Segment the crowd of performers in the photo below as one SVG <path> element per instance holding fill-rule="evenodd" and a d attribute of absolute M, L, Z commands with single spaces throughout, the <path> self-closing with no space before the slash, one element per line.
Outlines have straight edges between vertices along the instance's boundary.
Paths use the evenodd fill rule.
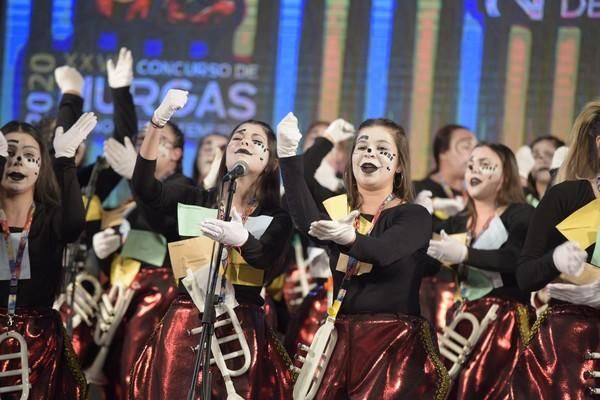
<path fill-rule="evenodd" d="M 228 136 L 207 135 L 199 142 L 192 180 L 182 174 L 184 134 L 171 120 L 187 102 L 187 91 L 169 89 L 148 125 L 140 132 L 130 88 L 133 77 L 132 53 L 122 48 L 117 59 L 106 64 L 114 108 L 114 134 L 104 144 L 104 155 L 89 166 L 82 165 L 86 139 L 97 123 L 93 113 L 83 113 L 83 79 L 75 69 L 65 66 L 54 71 L 62 97 L 57 115 L 34 126 L 14 120 L 0 127 L 0 225 L 0 399 L 86 399 L 91 384 L 107 399 L 170 399 L 201 398 L 202 373 L 195 370 L 210 265 L 219 244 L 225 248 L 219 267 L 210 384 L 213 399 L 585 399 L 600 395 L 600 251 L 594 251 L 600 229 L 600 101 L 587 103 L 574 122 L 567 147 L 560 139 L 544 135 L 515 153 L 501 143 L 478 143 L 474 133 L 459 125 L 442 126 L 433 139 L 434 170 L 422 181 L 411 181 L 407 134 L 399 123 L 384 118 L 366 119 L 356 129 L 343 119 L 315 123 L 303 133 L 292 111 L 274 129 L 264 121 L 248 120 L 235 127 Z M 118 185 L 130 194 L 115 208 L 102 207 Z M 229 220 L 227 198 L 233 183 L 228 174 L 242 165 L 244 174 L 236 179 Z"/>

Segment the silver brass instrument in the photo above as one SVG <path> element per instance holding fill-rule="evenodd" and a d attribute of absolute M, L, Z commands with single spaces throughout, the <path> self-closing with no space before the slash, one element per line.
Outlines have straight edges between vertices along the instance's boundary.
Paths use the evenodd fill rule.
<path fill-rule="evenodd" d="M 244 400 L 237 393 L 231 377 L 236 377 L 246 373 L 250 366 L 251 358 L 251 354 L 247 341 L 240 323 L 234 310 L 228 305 L 223 302 L 215 306 L 217 315 L 225 313 L 227 315 L 225 319 L 216 321 L 214 325 L 214 340 L 211 341 L 211 352 L 213 356 L 210 360 L 210 364 L 216 364 L 224 380 L 228 396 L 226 400 Z M 198 308 L 204 301 L 204 297 L 192 272 L 188 270 L 188 275 L 191 279 L 183 281 L 192 298 Z M 241 349 L 224 354 L 221 350 L 221 345 L 237 341 Z M 233 328 L 234 333 L 220 338 L 217 334 L 217 328 L 229 326 L 230 324 Z M 225 362 L 237 358 L 243 358 L 243 365 L 237 369 L 230 369 Z M 189 336 L 202 334 L 202 327 L 198 327 L 187 331 Z M 192 347 L 192 351 L 199 351 L 199 346 Z"/>
<path fill-rule="evenodd" d="M 94 340 L 100 349 L 92 364 L 84 373 L 88 382 L 97 385 L 105 385 L 107 380 L 103 372 L 103 368 L 114 336 L 132 300 L 135 290 L 117 284 L 112 286 L 108 294 L 102 294 L 101 299 L 96 327 L 94 333 Z"/>
<path fill-rule="evenodd" d="M 461 312 L 457 315 L 449 326 L 443 328 L 443 334 L 440 340 L 440 354 L 454 363 L 449 370 L 449 374 L 452 380 L 456 378 L 478 340 L 487 327 L 489 323 L 497 318 L 498 305 L 494 304 L 490 308 L 480 323 L 472 313 L 465 312 Z M 461 320 L 466 320 L 471 323 L 472 328 L 471 333 L 467 339 L 455 331 L 458 324 Z"/>
<path fill-rule="evenodd" d="M 0 335 L 0 343 L 10 339 L 16 340 L 19 345 L 19 351 L 14 353 L 6 354 L 0 354 L 0 361 L 20 359 L 20 368 L 8 371 L 0 372 L 0 379 L 13 376 L 21 376 L 21 384 L 9 386 L 0 386 L 0 394 L 19 391 L 22 392 L 20 400 L 24 400 L 28 399 L 30 387 L 29 376 L 30 371 L 28 363 L 28 351 L 27 344 L 24 337 L 16 331 L 9 331 Z"/>
<path fill-rule="evenodd" d="M 600 371 L 596 370 L 584 371 L 584 379 L 600 379 Z M 584 356 L 584 360 L 600 360 L 600 352 L 595 352 L 587 351 Z M 588 386 L 587 390 L 589 395 L 600 395 L 600 387 L 594 386 Z"/>
<path fill-rule="evenodd" d="M 295 372 L 300 373 L 293 387 L 293 400 L 312 400 L 316 395 L 333 352 L 337 341 L 337 332 L 335 328 L 335 317 L 328 316 L 325 322 L 317 331 L 309 347 L 303 344 L 298 344 L 299 350 L 306 351 L 306 356 L 303 357 L 297 354 L 295 358 L 302 363 L 302 368 L 293 367 Z"/>
<path fill-rule="evenodd" d="M 72 320 L 72 326 L 74 330 L 83 320 L 88 326 L 92 326 L 92 320 L 96 313 L 98 303 L 102 294 L 102 288 L 97 278 L 93 275 L 86 272 L 82 272 L 77 275 L 75 281 L 75 285 L 74 304 L 70 304 L 71 308 L 74 313 Z M 70 283 L 65 293 L 63 293 L 58 297 L 53 306 L 54 309 L 59 310 L 61 306 L 71 298 L 71 292 L 74 287 Z M 88 282 L 92 289 L 91 292 L 82 284 Z"/>

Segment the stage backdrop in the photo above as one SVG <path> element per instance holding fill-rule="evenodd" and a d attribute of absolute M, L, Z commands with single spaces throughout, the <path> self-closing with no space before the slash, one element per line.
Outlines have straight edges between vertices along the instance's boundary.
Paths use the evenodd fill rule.
<path fill-rule="evenodd" d="M 211 132 L 228 133 L 235 124 L 251 117 L 275 123 L 291 109 L 298 115 L 304 129 L 315 119 L 330 120 L 340 116 L 356 123 L 368 117 L 386 116 L 402 124 L 409 133 L 414 177 L 422 177 L 429 168 L 431 137 L 439 125 L 458 121 L 474 130 L 482 140 L 500 140 L 515 148 L 539 135 L 552 134 L 565 138 L 574 117 L 583 104 L 597 96 L 600 88 L 600 51 L 596 51 L 600 34 L 600 0 L 214 0 L 4 0 L 2 12 L 2 122 L 18 117 L 32 122 L 55 112 L 59 97 L 52 73 L 55 67 L 68 63 L 85 74 L 85 108 L 97 112 L 101 119 L 93 137 L 90 157 L 100 151 L 103 139 L 112 133 L 112 106 L 105 75 L 105 63 L 122 45 L 132 49 L 135 59 L 133 92 L 141 125 L 146 122 L 169 87 L 190 90 L 190 101 L 175 117 L 186 134 L 186 170 L 189 174 L 197 138 Z"/>

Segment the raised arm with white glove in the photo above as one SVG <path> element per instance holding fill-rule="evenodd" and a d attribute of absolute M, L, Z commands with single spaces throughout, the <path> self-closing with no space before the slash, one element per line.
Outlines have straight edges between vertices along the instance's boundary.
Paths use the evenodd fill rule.
<path fill-rule="evenodd" d="M 155 111 L 152 118 L 152 123 L 158 127 L 164 127 L 176 111 L 180 109 L 186 104 L 188 97 L 188 91 L 177 89 L 170 89 L 165 96 L 159 106 Z"/>
<path fill-rule="evenodd" d="M 521 178 L 527 179 L 535 163 L 531 148 L 528 146 L 521 146 L 515 154 L 519 174 Z"/>
<path fill-rule="evenodd" d="M 215 188 L 217 184 L 219 170 L 223 155 L 223 153 L 220 148 L 216 148 L 213 160 L 210 167 L 209 171 L 203 180 L 203 189 L 208 190 Z"/>
<path fill-rule="evenodd" d="M 324 132 L 323 136 L 329 140 L 334 144 L 340 143 L 352 138 L 355 133 L 355 129 L 353 125 L 343 119 L 339 118 L 329 124 L 329 125 Z"/>
<path fill-rule="evenodd" d="M 64 132 L 63 127 L 57 127 L 55 133 L 53 144 L 55 151 L 55 157 L 58 158 L 63 157 L 70 158 L 74 157 L 78 147 L 95 127 L 97 123 L 97 118 L 94 113 L 90 112 L 83 114 L 67 132 Z"/>
<path fill-rule="evenodd" d="M 104 144 L 104 154 L 108 163 L 113 170 L 124 178 L 129 180 L 133 175 L 137 156 L 137 152 L 129 137 L 125 137 L 124 140 L 125 144 L 124 145 L 113 138 L 109 138 Z"/>
<path fill-rule="evenodd" d="M 240 215 L 233 207 L 231 214 L 231 221 L 224 221 L 216 219 L 206 219 L 200 226 L 204 235 L 227 246 L 239 247 L 245 244 L 248 239 L 249 233 L 244 226 Z"/>
<path fill-rule="evenodd" d="M 558 246 L 554 249 L 552 258 L 555 266 L 560 272 L 567 275 L 578 276 L 583 272 L 584 266 L 587 259 L 587 253 L 579 247 L 577 243 L 573 241 L 568 241 Z"/>
<path fill-rule="evenodd" d="M 66 65 L 56 68 L 54 72 L 55 78 L 57 85 L 62 93 L 74 94 L 80 96 L 81 96 L 83 92 L 84 80 L 82 76 L 75 68 Z"/>
<path fill-rule="evenodd" d="M 353 243 L 356 239 L 356 232 L 354 226 L 354 222 L 360 214 L 359 210 L 354 210 L 341 219 L 336 221 L 330 220 L 320 220 L 311 223 L 308 234 L 322 241 L 332 241 L 340 245 L 347 246 Z"/>
<path fill-rule="evenodd" d="M 106 65 L 108 82 L 109 86 L 113 89 L 130 86 L 133 80 L 133 59 L 131 51 L 124 47 L 121 47 L 116 64 L 110 59 L 108 60 Z"/>
<path fill-rule="evenodd" d="M 115 230 L 111 228 L 108 228 L 95 234 L 94 234 L 92 242 L 94 251 L 99 259 L 104 259 L 113 253 L 118 250 L 121 245 L 121 238 L 119 234 L 115 232 Z"/>
<path fill-rule="evenodd" d="M 547 285 L 550 296 L 555 299 L 568 302 L 573 304 L 584 305 L 599 309 L 600 309 L 600 280 L 588 284 L 582 285 L 578 285 L 562 283 L 554 283 Z"/>
<path fill-rule="evenodd" d="M 432 203 L 433 209 L 436 211 L 443 211 L 446 215 L 451 216 L 455 215 L 459 212 L 463 210 L 465 205 L 463 199 L 458 196 L 452 199 L 446 198 L 433 198 Z"/>
<path fill-rule="evenodd" d="M 447 263 L 452 265 L 461 263 L 465 261 L 468 255 L 468 249 L 466 245 L 455 239 L 447 235 L 443 229 L 441 232 L 441 240 L 430 240 L 427 254 L 431 257 L 443 263 Z"/>
<path fill-rule="evenodd" d="M 295 115 L 290 111 L 279 123 L 276 128 L 277 132 L 277 153 L 279 158 L 285 158 L 295 156 L 297 152 L 298 145 L 302 136 L 298 126 L 298 121 Z"/>

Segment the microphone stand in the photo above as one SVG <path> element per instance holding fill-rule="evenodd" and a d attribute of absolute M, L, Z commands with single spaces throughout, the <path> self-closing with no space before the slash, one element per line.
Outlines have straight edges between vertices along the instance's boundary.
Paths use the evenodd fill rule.
<path fill-rule="evenodd" d="M 202 331 L 198 349 L 196 353 L 192 380 L 188 394 L 188 400 L 195 400 L 196 384 L 201 364 L 202 368 L 202 400 L 211 400 L 212 376 L 210 370 L 211 344 L 214 333 L 214 325 L 216 320 L 215 313 L 215 307 L 221 300 L 220 296 L 215 296 L 216 286 L 223 253 L 225 246 L 221 243 L 218 244 L 217 257 L 213 258 L 211 265 L 208 287 L 202 318 Z M 230 178 L 230 184 L 228 190 L 226 205 L 223 220 L 228 221 L 230 216 L 233 198 L 236 188 L 236 181 L 237 175 Z"/>
<path fill-rule="evenodd" d="M 72 290 L 71 290 L 69 306 L 71 307 L 71 312 L 67 322 L 66 332 L 72 336 L 74 311 L 75 285 L 77 270 L 77 255 L 80 250 L 81 234 L 78 239 L 71 244 L 67 244 L 66 249 L 67 254 L 66 259 L 68 270 L 70 274 L 67 288 L 71 285 Z M 85 207 L 84 219 L 86 221 L 94 193 L 95 193 L 97 181 L 100 171 L 105 168 L 106 161 L 100 156 L 98 156 L 95 163 L 85 190 L 85 197 L 88 199 Z M 73 254 L 70 254 L 72 250 Z"/>

